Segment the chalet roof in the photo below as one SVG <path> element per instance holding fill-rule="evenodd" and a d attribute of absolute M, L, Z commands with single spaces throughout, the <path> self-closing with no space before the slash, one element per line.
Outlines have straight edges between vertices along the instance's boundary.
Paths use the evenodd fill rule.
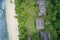
<path fill-rule="evenodd" d="M 37 0 L 37 4 L 42 3 L 46 2 L 43 0 Z"/>
<path fill-rule="evenodd" d="M 40 12 L 46 12 L 46 6 L 44 2 L 40 3 L 39 2 L 39 6 Z"/>
<path fill-rule="evenodd" d="M 38 12 L 38 16 L 42 16 L 42 15 L 47 13 L 43 12 Z"/>
<path fill-rule="evenodd" d="M 39 1 L 45 1 L 43 0 L 36 0 Z"/>
<path fill-rule="evenodd" d="M 39 29 L 44 29 L 44 20 L 41 18 L 37 18 L 36 21 L 36 28 Z"/>
<path fill-rule="evenodd" d="M 41 36 L 42 36 L 44 40 L 49 40 L 49 33 L 45 32 L 41 32 Z"/>

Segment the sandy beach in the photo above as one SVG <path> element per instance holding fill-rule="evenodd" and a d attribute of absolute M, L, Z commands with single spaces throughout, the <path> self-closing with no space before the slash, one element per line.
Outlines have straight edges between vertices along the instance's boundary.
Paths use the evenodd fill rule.
<path fill-rule="evenodd" d="M 9 36 L 9 40 L 19 40 L 18 37 L 18 33 L 19 35 L 18 30 L 18 26 L 17 19 L 16 19 L 13 17 L 17 14 L 15 14 L 15 10 L 14 7 L 15 9 L 14 0 L 12 0 L 12 4 L 10 1 L 11 0 L 6 0 L 6 15 L 7 25 Z"/>

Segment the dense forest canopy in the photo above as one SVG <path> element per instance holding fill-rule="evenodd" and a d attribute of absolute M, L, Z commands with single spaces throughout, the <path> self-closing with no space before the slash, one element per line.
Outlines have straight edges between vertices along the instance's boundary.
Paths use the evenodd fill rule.
<path fill-rule="evenodd" d="M 49 5 L 47 5 L 47 15 L 46 16 L 47 16 L 47 20 L 48 20 L 48 22 L 50 22 L 50 24 L 52 24 L 50 25 L 51 28 L 51 25 L 52 25 L 53 30 L 52 29 L 49 29 L 52 30 L 52 31 L 50 31 L 50 32 L 53 38 L 51 40 L 60 40 L 60 32 L 59 31 L 60 31 L 60 0 L 47 0 L 46 2 L 48 2 Z M 47 26 L 47 25 L 46 25 Z M 48 28 L 47 29 L 48 29 Z M 54 30 L 54 31 L 53 30 Z M 53 31 L 53 32 L 52 32 Z M 55 35 L 54 34 L 55 34 Z M 54 35 L 54 36 L 53 36 Z M 55 38 L 54 38 L 55 37 Z"/>

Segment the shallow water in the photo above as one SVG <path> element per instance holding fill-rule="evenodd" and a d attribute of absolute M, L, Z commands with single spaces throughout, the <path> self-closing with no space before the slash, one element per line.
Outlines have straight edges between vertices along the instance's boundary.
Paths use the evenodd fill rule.
<path fill-rule="evenodd" d="M 8 33 L 7 29 L 6 18 L 5 13 L 6 15 L 6 8 L 5 10 L 6 6 L 5 8 L 6 2 L 6 0 L 0 0 L 0 40 L 8 40 Z"/>

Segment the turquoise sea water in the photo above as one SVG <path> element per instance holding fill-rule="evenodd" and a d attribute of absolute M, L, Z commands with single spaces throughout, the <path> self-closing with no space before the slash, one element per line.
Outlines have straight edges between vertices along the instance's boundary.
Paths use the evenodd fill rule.
<path fill-rule="evenodd" d="M 9 40 L 8 37 L 7 25 L 6 20 L 6 15 L 5 17 L 6 11 L 6 5 L 5 7 L 6 3 L 6 0 L 0 0 L 0 40 Z"/>

